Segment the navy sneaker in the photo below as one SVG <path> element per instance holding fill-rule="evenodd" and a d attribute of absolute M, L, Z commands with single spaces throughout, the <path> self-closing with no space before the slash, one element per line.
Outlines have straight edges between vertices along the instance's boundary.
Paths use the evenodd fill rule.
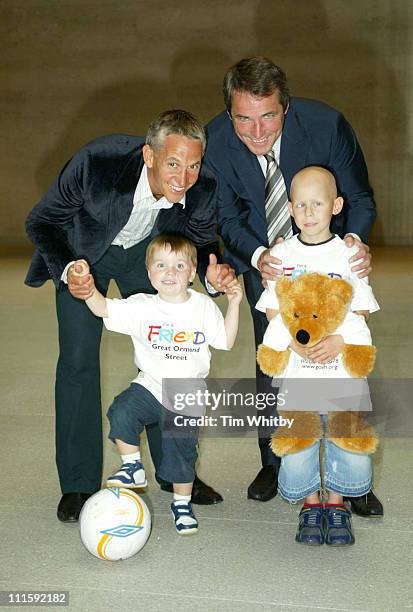
<path fill-rule="evenodd" d="M 324 534 L 325 544 L 333 546 L 342 546 L 354 544 L 355 540 L 352 530 L 351 519 L 351 512 L 343 506 L 330 506 L 325 508 L 325 530 Z"/>
<path fill-rule="evenodd" d="M 176 532 L 180 535 L 191 535 L 196 533 L 198 529 L 198 521 L 193 513 L 191 504 L 186 502 L 178 501 L 174 501 L 171 505 L 171 509 L 173 518 L 175 523 Z"/>
<path fill-rule="evenodd" d="M 148 486 L 143 464 L 137 460 L 132 462 L 123 464 L 118 472 L 108 478 L 106 483 L 106 487 L 142 488 Z"/>
<path fill-rule="evenodd" d="M 299 517 L 299 524 L 295 539 L 299 543 L 314 546 L 318 546 L 324 544 L 324 510 L 322 506 L 316 506 L 312 507 L 303 507 L 300 512 Z"/>

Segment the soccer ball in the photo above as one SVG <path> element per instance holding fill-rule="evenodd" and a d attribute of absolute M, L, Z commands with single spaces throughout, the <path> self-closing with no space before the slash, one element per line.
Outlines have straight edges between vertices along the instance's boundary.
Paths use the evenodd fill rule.
<path fill-rule="evenodd" d="M 98 558 L 113 561 L 129 558 L 138 552 L 145 544 L 150 534 L 151 526 L 151 515 L 144 501 L 134 492 L 128 489 L 120 488 L 108 488 L 100 491 L 89 498 L 84 505 L 80 514 L 79 521 L 81 540 L 89 552 Z"/>

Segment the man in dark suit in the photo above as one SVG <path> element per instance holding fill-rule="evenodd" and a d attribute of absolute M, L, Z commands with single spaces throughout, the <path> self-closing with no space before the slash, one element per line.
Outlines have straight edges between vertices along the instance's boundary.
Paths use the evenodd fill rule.
<path fill-rule="evenodd" d="M 115 280 L 123 297 L 140 292 L 154 293 L 145 268 L 146 246 L 153 236 L 164 231 L 182 233 L 194 242 L 198 251 L 198 272 L 211 294 L 222 291 L 235 277 L 227 264 L 218 264 L 220 255 L 216 232 L 216 180 L 207 168 L 201 168 L 201 161 L 205 148 L 205 135 L 202 125 L 187 111 L 166 111 L 151 124 L 146 139 L 124 135 L 103 136 L 85 146 L 65 165 L 57 179 L 29 215 L 26 224 L 27 233 L 37 248 L 26 279 L 28 285 L 38 287 L 51 277 L 55 284 L 60 349 L 56 378 L 56 460 L 63 495 L 58 507 L 58 518 L 64 522 L 75 522 L 86 499 L 101 487 L 102 467 L 102 437 L 99 352 L 103 321 L 93 316 L 83 302 L 77 299 L 90 291 L 88 277 L 82 279 L 74 274 L 73 261 L 84 257 L 89 263 L 98 288 L 105 296 L 111 279 Z M 192 499 L 194 503 L 210 504 L 222 501 L 222 496 L 196 478 Z M 161 463 L 161 433 L 157 426 L 148 428 L 149 445 L 155 468 Z M 170 483 L 160 481 L 161 488 L 172 491 Z"/>
<path fill-rule="evenodd" d="M 216 174 L 219 188 L 218 201 L 218 230 L 224 240 L 226 259 L 239 273 L 243 273 L 246 292 L 253 319 L 256 345 L 260 344 L 267 325 L 265 315 L 254 308 L 263 289 L 261 281 L 276 278 L 277 270 L 273 267 L 282 264 L 269 253 L 274 240 L 289 237 L 296 228 L 292 227 L 286 208 L 291 181 L 296 172 L 308 165 L 326 166 L 332 171 L 345 204 L 342 214 L 334 217 L 332 230 L 344 238 L 347 246 L 358 245 L 358 252 L 350 261 L 354 263 L 353 269 L 362 277 L 369 274 L 371 257 L 366 243 L 376 215 L 375 206 L 363 155 L 352 128 L 341 113 L 321 102 L 300 98 L 290 98 L 285 73 L 266 57 L 243 59 L 230 69 L 224 78 L 224 97 L 227 110 L 213 119 L 207 126 L 208 143 L 205 160 Z M 248 498 L 267 501 L 276 495 L 279 460 L 269 449 L 269 430 L 258 430 L 259 442 L 263 467 L 248 489 Z M 365 516 L 382 514 L 382 506 L 371 491 L 366 498 L 354 498 L 351 502 L 354 511 Z M 271 179 L 269 168 L 274 161 L 278 173 L 276 195 L 269 194 Z M 260 389 L 265 390 L 269 383 L 257 368 L 257 382 Z M 268 209 L 277 205 L 279 198 L 278 220 L 269 220 Z M 270 238 L 268 223 L 274 227 L 279 223 L 283 230 Z"/>

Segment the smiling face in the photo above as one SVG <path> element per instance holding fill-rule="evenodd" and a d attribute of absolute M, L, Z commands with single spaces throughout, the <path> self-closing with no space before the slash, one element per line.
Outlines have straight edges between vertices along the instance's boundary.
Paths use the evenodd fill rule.
<path fill-rule="evenodd" d="M 333 175 L 326 169 L 319 167 L 310 167 L 302 170 L 294 176 L 291 186 L 291 202 L 289 202 L 289 210 L 294 219 L 297 226 L 300 230 L 300 236 L 304 242 L 315 244 L 328 240 L 331 236 L 330 223 L 332 215 L 338 214 L 343 206 L 343 198 L 337 196 L 336 184 Z"/>
<path fill-rule="evenodd" d="M 169 134 L 165 138 L 162 146 L 158 149 L 154 149 L 146 143 L 143 148 L 143 157 L 148 170 L 148 181 L 154 197 L 159 200 L 164 195 L 170 203 L 176 203 L 180 201 L 185 193 L 196 183 L 200 171 L 202 155 L 202 146 L 201 141 L 188 138 L 179 134 Z"/>
<path fill-rule="evenodd" d="M 177 303 L 186 301 L 188 298 L 188 284 L 193 281 L 196 273 L 196 269 L 187 255 L 181 252 L 173 252 L 170 247 L 166 246 L 167 247 L 154 249 L 151 260 L 148 264 L 148 274 L 151 284 L 158 292 L 160 297 L 166 301 Z"/>
<path fill-rule="evenodd" d="M 231 116 L 235 132 L 240 139 L 254 155 L 263 155 L 269 152 L 272 148 L 275 141 L 281 134 L 284 122 L 285 115 L 289 108 L 284 110 L 279 100 L 279 96 L 278 91 L 274 91 L 271 95 L 263 97 L 257 97 L 245 91 L 234 91 L 232 97 Z"/>

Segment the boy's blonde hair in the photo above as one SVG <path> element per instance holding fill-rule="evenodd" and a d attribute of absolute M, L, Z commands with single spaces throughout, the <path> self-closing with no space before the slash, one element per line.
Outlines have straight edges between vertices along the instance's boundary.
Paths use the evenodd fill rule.
<path fill-rule="evenodd" d="M 180 234 L 166 233 L 162 233 L 155 237 L 149 244 L 147 248 L 145 262 L 146 267 L 147 269 L 154 259 L 154 252 L 158 249 L 166 249 L 169 247 L 172 252 L 176 254 L 181 254 L 187 257 L 190 261 L 193 267 L 197 268 L 197 250 L 193 243 L 186 237 Z"/>

